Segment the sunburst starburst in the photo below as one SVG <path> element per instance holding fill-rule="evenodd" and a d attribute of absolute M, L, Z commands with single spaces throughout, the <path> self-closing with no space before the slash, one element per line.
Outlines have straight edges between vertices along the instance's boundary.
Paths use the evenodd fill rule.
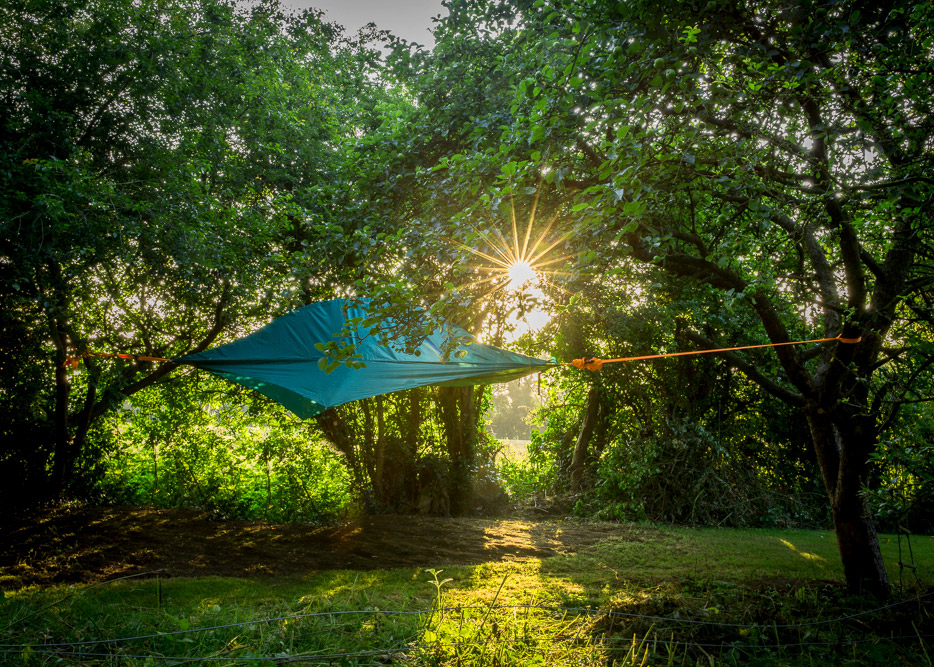
<path fill-rule="evenodd" d="M 516 294 L 541 296 L 540 284 L 550 275 L 557 275 L 561 272 L 543 268 L 565 261 L 575 255 L 549 258 L 549 253 L 570 237 L 569 232 L 548 243 L 547 241 L 559 214 L 554 214 L 533 241 L 533 232 L 540 193 L 537 189 L 524 232 L 520 236 L 514 202 L 510 201 L 511 225 L 511 239 L 507 240 L 498 229 L 488 234 L 474 227 L 474 230 L 488 247 L 482 251 L 460 242 L 456 244 L 490 264 L 478 268 L 488 276 L 480 280 L 476 284 L 490 283 L 491 287 L 486 296 L 501 290 Z"/>

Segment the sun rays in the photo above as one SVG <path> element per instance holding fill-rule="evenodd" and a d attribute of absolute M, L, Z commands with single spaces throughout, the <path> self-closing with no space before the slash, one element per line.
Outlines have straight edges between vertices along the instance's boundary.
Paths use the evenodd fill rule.
<path fill-rule="evenodd" d="M 478 238 L 487 246 L 483 249 L 475 248 L 460 241 L 453 241 L 458 246 L 487 263 L 474 267 L 486 276 L 474 281 L 474 285 L 490 285 L 483 297 L 489 297 L 501 291 L 514 294 L 543 298 L 541 287 L 547 285 L 561 289 L 550 278 L 567 272 L 549 268 L 575 257 L 576 253 L 555 257 L 550 254 L 570 237 L 570 231 L 550 241 L 559 213 L 555 212 L 548 220 L 539 233 L 535 234 L 536 215 L 541 190 L 537 188 L 524 229 L 520 234 L 514 199 L 509 199 L 509 221 L 511 229 L 511 238 L 507 239 L 497 227 L 486 233 L 475 226 L 469 225 Z"/>
<path fill-rule="evenodd" d="M 525 224 L 521 226 L 515 199 L 511 197 L 498 210 L 504 213 L 505 220 L 499 216 L 489 219 L 482 227 L 469 221 L 464 221 L 471 231 L 463 240 L 454 240 L 453 244 L 471 254 L 476 261 L 463 262 L 462 270 L 471 277 L 469 287 L 476 299 L 487 300 L 498 296 L 501 305 L 497 308 L 503 314 L 488 321 L 487 325 L 507 342 L 543 328 L 550 320 L 554 291 L 569 293 L 554 278 L 571 274 L 560 269 L 562 264 L 576 257 L 580 253 L 560 254 L 572 233 L 556 234 L 555 230 L 561 210 L 560 204 L 555 206 L 555 211 L 541 226 L 536 219 L 541 191 L 541 186 L 535 190 L 535 197 L 522 213 Z"/>

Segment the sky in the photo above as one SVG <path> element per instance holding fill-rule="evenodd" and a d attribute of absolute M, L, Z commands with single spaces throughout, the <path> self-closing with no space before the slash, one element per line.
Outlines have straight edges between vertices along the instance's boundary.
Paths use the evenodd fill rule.
<path fill-rule="evenodd" d="M 409 41 L 414 41 L 430 48 L 434 46 L 434 40 L 428 29 L 434 25 L 430 18 L 447 12 L 441 5 L 441 0 L 282 0 L 282 5 L 298 10 L 314 7 L 324 11 L 326 20 L 339 23 L 344 26 L 346 32 L 351 35 L 369 22 L 373 22 L 380 28 L 388 30 L 394 34 Z"/>

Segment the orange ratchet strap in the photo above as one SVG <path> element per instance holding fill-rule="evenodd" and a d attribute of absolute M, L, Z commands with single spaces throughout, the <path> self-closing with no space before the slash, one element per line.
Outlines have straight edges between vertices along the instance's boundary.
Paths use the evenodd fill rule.
<path fill-rule="evenodd" d="M 572 365 L 580 369 L 595 371 L 601 370 L 604 363 L 625 362 L 669 357 L 707 354 L 721 352 L 783 346 L 836 341 L 845 344 L 855 344 L 861 341 L 861 337 L 851 338 L 845 338 L 841 335 L 833 338 L 825 338 L 802 341 L 795 341 L 779 343 L 763 344 L 733 347 L 660 354 L 637 356 L 611 359 L 585 358 L 575 359 L 571 362 L 567 362 L 563 365 Z"/>
<path fill-rule="evenodd" d="M 69 356 L 64 362 L 63 367 L 67 368 L 76 369 L 83 358 L 88 357 L 111 358 L 116 358 L 152 362 L 170 362 L 171 359 L 141 355 L 136 355 L 120 353 L 100 353 L 87 351 L 76 356 Z"/>

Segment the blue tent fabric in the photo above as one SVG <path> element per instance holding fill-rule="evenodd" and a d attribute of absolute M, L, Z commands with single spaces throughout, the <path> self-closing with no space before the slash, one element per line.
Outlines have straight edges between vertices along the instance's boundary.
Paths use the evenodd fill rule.
<path fill-rule="evenodd" d="M 174 359 L 178 363 L 190 364 L 250 388 L 278 402 L 302 419 L 310 418 L 334 406 L 386 393 L 428 385 L 466 385 L 505 382 L 547 369 L 553 363 L 476 342 L 460 346 L 445 359 L 442 351 L 445 343 L 445 334 L 437 331 L 427 337 L 418 348 L 419 355 L 397 351 L 391 346 L 380 345 L 378 336 L 369 336 L 367 329 L 359 328 L 343 341 L 357 344 L 356 353 L 361 355 L 366 368 L 354 369 L 342 364 L 329 374 L 318 366 L 325 353 L 316 349 L 316 344 L 334 341 L 350 319 L 367 317 L 367 312 L 340 299 L 315 303 L 280 317 L 258 331 L 240 340 L 206 351 Z M 464 330 L 450 325 L 456 337 L 470 337 Z"/>

